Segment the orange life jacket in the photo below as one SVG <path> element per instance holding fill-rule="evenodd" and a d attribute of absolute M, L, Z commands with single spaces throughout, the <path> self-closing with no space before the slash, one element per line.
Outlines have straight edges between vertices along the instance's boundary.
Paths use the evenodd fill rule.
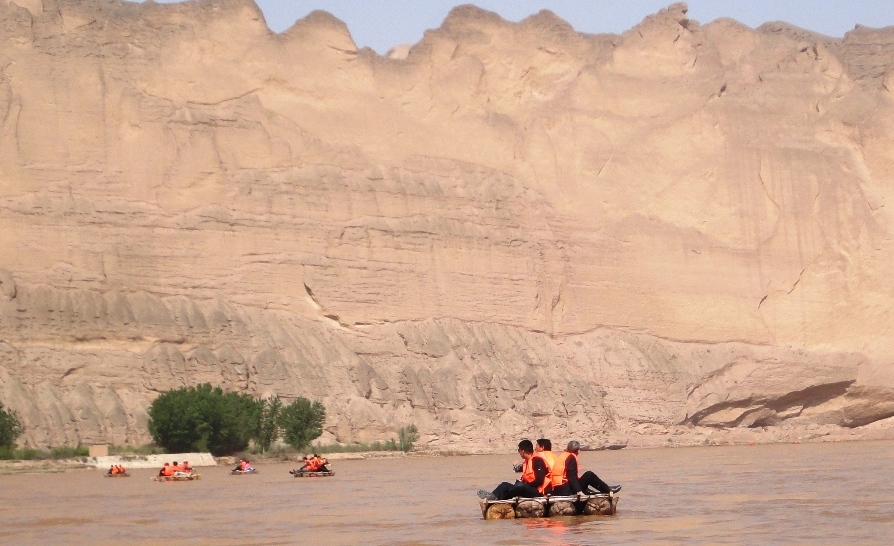
<path fill-rule="evenodd" d="M 162 475 L 165 476 L 174 476 L 172 475 L 176 472 L 176 468 L 172 465 L 165 465 L 162 470 Z"/>
<path fill-rule="evenodd" d="M 321 465 L 320 464 L 320 460 L 317 458 L 312 458 L 308 460 L 307 467 L 306 467 L 308 471 L 314 472 L 318 470 Z"/>
<path fill-rule="evenodd" d="M 549 476 L 550 468 L 548 462 L 539 452 L 535 452 L 532 458 L 524 460 L 524 462 L 521 479 L 524 482 L 535 486 L 536 474 L 533 467 L 534 458 L 539 458 L 543 461 L 547 468 L 547 476 L 540 485 L 536 485 L 537 489 L 541 494 L 545 493 L 546 489 L 550 484 Z"/>
<path fill-rule="evenodd" d="M 241 461 L 240 464 L 240 470 L 244 472 L 249 466 L 250 464 L 249 465 L 248 461 Z"/>
<path fill-rule="evenodd" d="M 122 474 L 126 473 L 124 467 L 119 465 L 115 467 L 117 471 L 118 474 Z"/>
<path fill-rule="evenodd" d="M 118 474 L 118 469 L 116 468 L 118 467 L 112 466 L 109 471 L 108 473 L 113 475 Z"/>
<path fill-rule="evenodd" d="M 562 452 L 555 457 L 555 464 L 551 467 L 550 474 L 550 479 L 553 489 L 562 485 L 568 482 L 566 471 L 566 463 L 568 458 L 571 457 L 578 458 L 575 454 L 567 452 Z"/>
<path fill-rule="evenodd" d="M 551 470 L 555 463 L 555 454 L 551 451 L 543 451 L 538 453 L 544 458 L 546 463 L 549 470 Z"/>

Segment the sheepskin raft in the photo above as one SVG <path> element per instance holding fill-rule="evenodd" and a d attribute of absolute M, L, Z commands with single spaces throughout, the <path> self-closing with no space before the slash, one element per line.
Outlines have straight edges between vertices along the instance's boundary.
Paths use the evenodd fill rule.
<path fill-rule="evenodd" d="M 111 474 L 107 473 L 106 475 L 105 473 L 105 477 L 111 478 L 124 477 L 130 477 L 130 474 L 126 473 Z"/>
<path fill-rule="evenodd" d="M 260 470 L 254 469 L 246 471 L 245 471 L 233 469 L 230 473 L 232 475 L 241 475 L 258 474 Z"/>
<path fill-rule="evenodd" d="M 293 471 L 289 473 L 293 474 L 293 476 L 297 478 L 302 477 L 324 477 L 333 476 L 336 474 L 332 471 L 324 472 L 311 472 Z"/>
<path fill-rule="evenodd" d="M 189 474 L 191 475 L 167 476 L 154 476 L 150 479 L 153 481 L 163 482 L 180 481 L 191 481 L 200 479 L 202 475 L 196 474 Z"/>
<path fill-rule="evenodd" d="M 570 496 L 551 496 L 532 498 L 524 498 L 518 497 L 506 500 L 481 500 L 480 505 L 484 519 L 505 519 L 584 515 L 615 515 L 619 496 L 610 493 L 588 495 L 581 494 Z"/>

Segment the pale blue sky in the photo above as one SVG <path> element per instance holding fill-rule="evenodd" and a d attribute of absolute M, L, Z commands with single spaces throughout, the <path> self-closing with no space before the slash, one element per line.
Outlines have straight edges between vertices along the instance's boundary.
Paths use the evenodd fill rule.
<path fill-rule="evenodd" d="M 620 33 L 639 23 L 643 18 L 673 3 L 669 0 L 480 0 L 469 2 L 452 0 L 255 0 L 265 15 L 269 27 L 276 32 L 281 32 L 315 9 L 328 11 L 345 22 L 358 46 L 368 46 L 382 54 L 396 44 L 419 42 L 425 30 L 439 27 L 451 8 L 464 3 L 471 3 L 498 13 L 507 20 L 517 21 L 543 9 L 549 9 L 573 25 L 576 30 L 589 33 Z M 690 0 L 688 16 L 704 24 L 720 17 L 731 17 L 754 28 L 767 21 L 783 21 L 833 37 L 841 37 L 857 24 L 873 27 L 894 26 L 894 0 Z M 162 2 L 170 2 L 179 0 L 156 0 Z"/>

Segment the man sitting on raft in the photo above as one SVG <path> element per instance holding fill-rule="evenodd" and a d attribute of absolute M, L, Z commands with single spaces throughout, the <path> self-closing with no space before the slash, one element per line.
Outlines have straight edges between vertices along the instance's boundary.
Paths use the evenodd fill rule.
<path fill-rule="evenodd" d="M 552 495 L 574 495 L 578 493 L 589 495 L 597 493 L 618 493 L 621 489 L 621 485 L 609 486 L 592 471 L 586 471 L 583 475 L 578 476 L 579 469 L 578 460 L 580 445 L 578 441 L 570 441 L 567 446 L 566 451 L 555 456 L 555 463 L 551 469 L 550 478 L 552 489 Z"/>
<path fill-rule="evenodd" d="M 239 463 L 234 470 L 240 471 L 244 473 L 247 472 L 253 472 L 254 470 L 250 463 L 246 458 L 242 458 Z"/>
<path fill-rule="evenodd" d="M 487 500 L 505 500 L 516 497 L 532 498 L 542 496 L 547 493 L 550 486 L 549 476 L 550 468 L 542 455 L 535 453 L 533 443 L 529 440 L 522 440 L 518 445 L 518 451 L 523 460 L 522 465 L 522 474 L 521 479 L 512 484 L 508 482 L 502 482 L 491 493 L 483 489 L 478 491 L 478 497 Z"/>
<path fill-rule="evenodd" d="M 181 463 L 174 461 L 172 468 L 174 469 L 173 476 L 178 477 L 189 477 L 192 473 L 192 467 L 189 466 L 188 461 L 185 461 Z"/>
<path fill-rule="evenodd" d="M 328 467 L 329 461 L 325 458 L 321 458 L 318 454 L 313 454 L 311 461 L 315 472 L 330 472 Z"/>
<path fill-rule="evenodd" d="M 291 474 L 298 474 L 316 472 L 332 472 L 328 467 L 329 462 L 326 458 L 322 458 L 315 454 L 314 454 L 310 457 L 305 456 L 303 459 L 303 464 L 299 469 L 290 471 Z"/>

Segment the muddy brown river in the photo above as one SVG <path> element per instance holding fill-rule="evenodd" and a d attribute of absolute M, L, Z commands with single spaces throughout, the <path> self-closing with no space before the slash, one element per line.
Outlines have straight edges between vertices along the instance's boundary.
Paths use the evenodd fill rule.
<path fill-rule="evenodd" d="M 474 544 L 502 545 L 531 544 L 890 544 L 894 537 L 894 442 L 841 443 L 633 450 L 581 453 L 582 468 L 594 470 L 608 482 L 624 484 L 616 516 L 487 521 L 482 520 L 475 491 L 515 477 L 510 468 L 514 456 L 417 457 L 336 462 L 332 478 L 295 479 L 287 473 L 293 464 L 266 464 L 258 475 L 230 476 L 228 467 L 200 468 L 201 481 L 162 483 L 149 481 L 153 471 L 135 470 L 130 478 L 108 479 L 98 470 L 0 476 L 0 544 L 372 544 L 407 545 Z"/>

